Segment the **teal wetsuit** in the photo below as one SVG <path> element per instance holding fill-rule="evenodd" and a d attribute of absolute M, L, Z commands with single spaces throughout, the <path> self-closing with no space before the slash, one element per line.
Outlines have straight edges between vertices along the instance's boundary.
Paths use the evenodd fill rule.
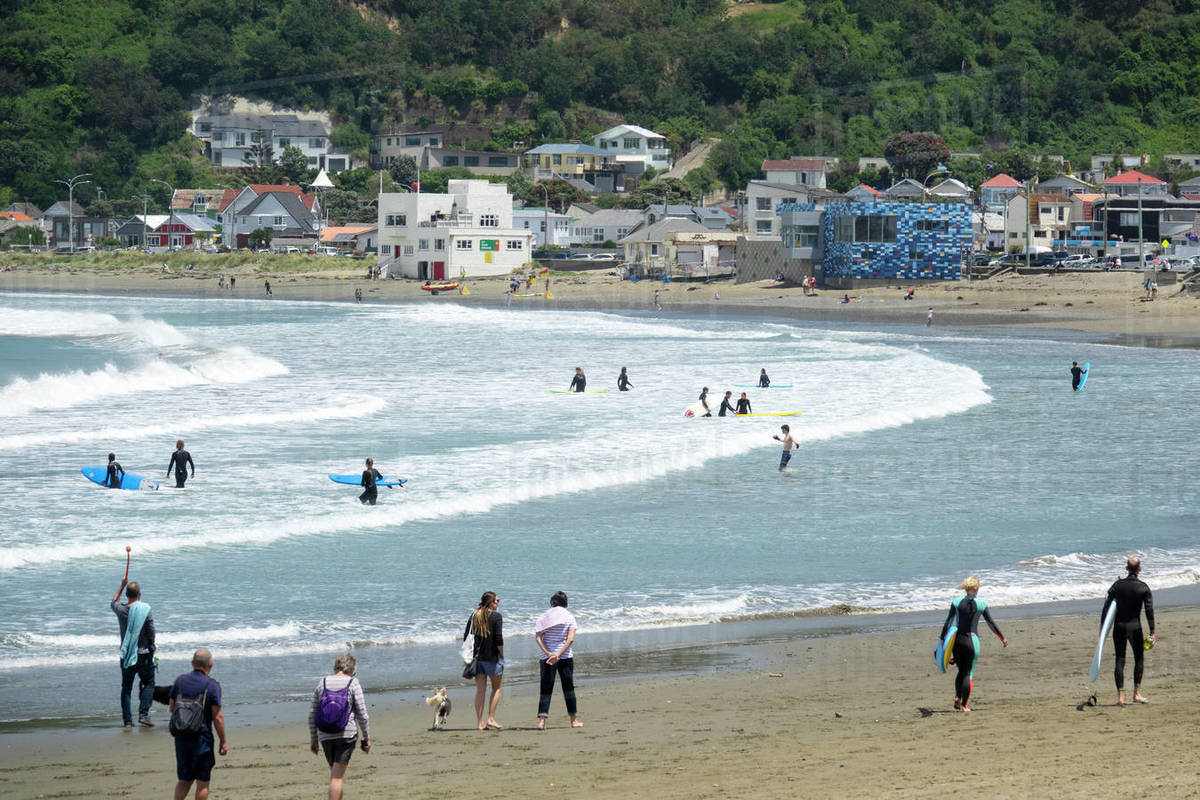
<path fill-rule="evenodd" d="M 963 707 L 967 705 L 972 688 L 974 668 L 981 650 L 977 630 L 980 617 L 984 619 L 995 635 L 1003 640 L 1004 637 L 990 615 L 986 602 L 965 595 L 952 602 L 940 636 L 944 640 L 952 622 L 958 631 L 953 649 L 954 661 L 958 668 L 955 684 L 955 695 Z"/>

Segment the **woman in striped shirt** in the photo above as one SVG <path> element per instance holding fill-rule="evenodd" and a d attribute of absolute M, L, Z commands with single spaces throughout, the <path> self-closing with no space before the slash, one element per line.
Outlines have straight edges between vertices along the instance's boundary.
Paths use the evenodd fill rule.
<path fill-rule="evenodd" d="M 565 593 L 558 591 L 550 599 L 551 607 L 538 618 L 535 625 L 535 638 L 542 653 L 540 663 L 540 692 L 537 730 L 545 730 L 556 673 L 561 681 L 564 697 L 572 728 L 582 727 L 583 723 L 577 719 L 577 708 L 573 675 L 573 652 L 572 647 L 577 628 L 575 617 L 567 610 L 568 599 Z"/>

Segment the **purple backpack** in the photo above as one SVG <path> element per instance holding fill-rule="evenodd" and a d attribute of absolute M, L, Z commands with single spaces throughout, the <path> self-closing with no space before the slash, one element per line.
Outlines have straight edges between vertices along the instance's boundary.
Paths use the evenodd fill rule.
<path fill-rule="evenodd" d="M 326 687 L 326 679 L 322 681 L 322 692 L 315 715 L 315 724 L 318 730 L 327 733 L 340 733 L 347 727 L 351 710 L 350 689 L 350 682 L 341 690 L 331 690 Z"/>

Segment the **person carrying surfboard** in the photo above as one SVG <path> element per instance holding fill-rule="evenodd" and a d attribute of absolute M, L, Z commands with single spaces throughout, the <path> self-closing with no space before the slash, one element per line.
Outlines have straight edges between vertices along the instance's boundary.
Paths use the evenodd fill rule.
<path fill-rule="evenodd" d="M 1141 693 L 1145 650 L 1141 622 L 1141 614 L 1144 609 L 1150 633 L 1151 647 L 1156 639 L 1152 593 L 1149 587 L 1139 577 L 1141 567 L 1140 558 L 1132 556 L 1126 562 L 1127 575 L 1113 583 L 1107 594 L 1101 617 L 1103 621 L 1111 604 L 1116 603 L 1116 611 L 1112 634 L 1116 658 L 1114 671 L 1115 683 L 1118 693 L 1118 705 L 1125 705 L 1124 668 L 1127 643 L 1134 651 L 1134 703 L 1146 703 L 1147 699 Z"/>
<path fill-rule="evenodd" d="M 769 388 L 770 384 L 770 380 L 764 368 L 760 370 L 759 382 L 758 384 L 760 388 Z"/>
<path fill-rule="evenodd" d="M 586 383 L 586 378 L 583 369 L 580 367 L 576 367 L 574 376 L 568 389 L 568 391 L 581 393 L 585 391 Z"/>
<path fill-rule="evenodd" d="M 738 415 L 748 414 L 752 412 L 751 404 L 747 397 L 746 392 L 742 392 L 737 402 L 736 413 Z"/>
<path fill-rule="evenodd" d="M 708 403 L 707 396 L 709 390 L 707 386 L 704 386 L 699 396 L 698 400 L 705 412 L 704 417 L 712 417 L 711 409 Z"/>
<path fill-rule="evenodd" d="M 364 488 L 364 492 L 358 497 L 361 503 L 366 504 L 375 505 L 377 500 L 378 492 L 376 482 L 383 479 L 384 476 L 377 470 L 374 467 L 372 458 L 367 458 L 365 462 L 366 470 L 365 468 L 362 474 L 361 484 Z"/>
<path fill-rule="evenodd" d="M 121 465 L 116 460 L 116 456 L 111 451 L 108 455 L 107 474 L 103 485 L 111 489 L 120 489 L 125 473 Z"/>
<path fill-rule="evenodd" d="M 1078 391 L 1084 374 L 1086 374 L 1084 370 L 1078 366 L 1078 362 L 1073 360 L 1070 372 L 1072 376 L 1072 387 L 1074 391 Z"/>
<path fill-rule="evenodd" d="M 939 637 L 939 642 L 946 643 L 948 634 L 953 638 L 952 648 L 953 662 L 959 667 L 955 682 L 955 695 L 954 708 L 965 713 L 970 711 L 968 703 L 973 685 L 973 673 L 981 650 L 977 633 L 978 623 L 981 616 L 1006 649 L 1007 641 L 991 617 L 987 603 L 976 598 L 980 584 L 977 576 L 970 576 L 959 585 L 965 592 L 964 596 L 953 601 Z"/>

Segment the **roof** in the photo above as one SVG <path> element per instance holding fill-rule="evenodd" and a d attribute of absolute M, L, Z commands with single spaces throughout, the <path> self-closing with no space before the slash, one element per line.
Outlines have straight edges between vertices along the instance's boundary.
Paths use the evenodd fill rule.
<path fill-rule="evenodd" d="M 630 133 L 647 138 L 658 139 L 664 139 L 664 136 L 642 127 L 630 124 L 622 124 L 604 131 L 597 136 L 604 138 L 626 133 Z"/>
<path fill-rule="evenodd" d="M 72 203 L 69 201 L 56 201 L 45 213 L 46 216 L 72 216 L 77 217 L 85 216 L 85 212 L 82 206 L 77 203 Z M 56 213 L 51 215 L 51 211 Z"/>
<path fill-rule="evenodd" d="M 586 218 L 586 225 L 600 227 L 627 224 L 632 227 L 641 221 L 643 212 L 636 209 L 602 209 L 594 212 Z M 577 208 L 583 204 L 576 204 Z"/>
<path fill-rule="evenodd" d="M 1072 184 L 1085 187 L 1092 186 L 1088 182 L 1072 175 L 1060 174 L 1053 178 L 1040 182 L 1043 185 L 1050 185 L 1056 182 Z"/>
<path fill-rule="evenodd" d="M 665 241 L 667 234 L 680 231 L 699 232 L 707 232 L 706 228 L 690 219 L 678 217 L 668 217 L 652 225 L 639 227 L 621 240 L 617 244 L 625 244 L 643 242 L 658 242 Z"/>
<path fill-rule="evenodd" d="M 600 209 L 597 205 L 591 203 L 579 202 L 571 203 L 571 207 L 589 215 L 597 213 Z"/>
<path fill-rule="evenodd" d="M 876 197 L 884 197 L 884 193 L 868 185 L 859 183 L 859 185 L 850 190 L 852 192 L 860 190 L 865 191 Z"/>
<path fill-rule="evenodd" d="M 299 223 L 301 230 L 310 231 L 315 230 L 315 219 L 310 208 L 306 208 L 297 194 L 281 191 L 273 191 L 260 194 L 250 205 L 240 211 L 239 214 L 250 215 L 270 197 L 275 198 L 292 219 Z"/>
<path fill-rule="evenodd" d="M 1180 187 L 1200 187 L 1200 175 L 1181 182 L 1179 184 Z M 13 205 L 19 205 L 18 203 Z"/>
<path fill-rule="evenodd" d="M 1141 183 L 1162 185 L 1167 182 L 1136 170 L 1129 170 L 1120 173 L 1104 181 L 1104 185 L 1116 184 L 1117 185 L 1132 185 L 1136 184 L 1140 181 Z"/>
<path fill-rule="evenodd" d="M 651 204 L 646 207 L 645 213 L 652 214 L 664 214 L 669 217 L 686 217 L 694 213 L 695 207 L 687 204 L 668 204 L 664 213 L 664 206 L 661 204 Z"/>
<path fill-rule="evenodd" d="M 954 178 L 948 178 L 930 188 L 930 193 L 944 196 L 949 193 L 958 194 L 970 194 L 972 189 L 964 183 Z"/>
<path fill-rule="evenodd" d="M 905 178 L 894 184 L 885 191 L 885 195 L 896 195 L 912 193 L 914 192 L 923 195 L 925 192 L 925 187 L 921 184 L 910 178 Z"/>
<path fill-rule="evenodd" d="M 221 195 L 218 204 L 218 213 L 223 213 L 228 205 L 237 197 L 239 193 L 237 190 L 226 188 Z"/>
<path fill-rule="evenodd" d="M 825 171 L 827 163 L 826 159 L 820 158 L 801 158 L 799 159 L 764 160 L 761 167 L 764 172 L 771 171 Z"/>
<path fill-rule="evenodd" d="M 320 241 L 324 242 L 329 241 L 346 241 L 362 233 L 373 230 L 378 226 L 370 224 L 361 224 L 359 225 L 331 226 L 326 226 L 321 232 L 320 237 Z M 341 236 L 346 236 L 348 239 L 340 239 Z"/>
<path fill-rule="evenodd" d="M 582 154 L 606 156 L 610 153 L 593 146 L 580 143 L 548 143 L 527 151 L 526 154 Z"/>
<path fill-rule="evenodd" d="M 42 210 L 32 203 L 24 202 L 14 202 L 8 206 L 7 211 L 14 211 L 23 213 L 34 219 L 37 219 L 43 216 Z"/>
<path fill-rule="evenodd" d="M 231 114 L 227 115 L 203 116 L 196 118 L 197 125 L 203 122 L 211 125 L 213 129 L 242 129 L 255 130 L 262 129 L 271 132 L 273 136 L 324 137 L 328 135 L 328 127 L 322 121 L 309 119 L 300 119 L 294 114 L 268 114 L 264 115 L 242 114 Z"/>
<path fill-rule="evenodd" d="M 0 213 L 0 219 L 7 221 L 18 222 L 29 222 L 31 223 L 36 221 L 34 218 L 20 211 L 5 211 Z"/>
<path fill-rule="evenodd" d="M 980 188 L 1021 188 L 1023 184 L 1005 173 L 1001 173 L 980 184 Z"/>
<path fill-rule="evenodd" d="M 300 196 L 302 192 L 299 186 L 288 184 L 275 185 L 265 184 L 247 184 L 247 187 L 259 195 L 271 192 L 288 192 Z"/>
<path fill-rule="evenodd" d="M 1074 198 L 1084 202 L 1092 202 L 1103 199 L 1105 195 L 1097 193 L 1087 193 L 1081 192 L 1073 195 Z"/>
<path fill-rule="evenodd" d="M 224 189 L 175 189 L 171 199 L 171 208 L 177 210 L 185 210 L 194 208 L 197 195 L 207 198 L 208 205 L 215 205 L 222 197 Z"/>

